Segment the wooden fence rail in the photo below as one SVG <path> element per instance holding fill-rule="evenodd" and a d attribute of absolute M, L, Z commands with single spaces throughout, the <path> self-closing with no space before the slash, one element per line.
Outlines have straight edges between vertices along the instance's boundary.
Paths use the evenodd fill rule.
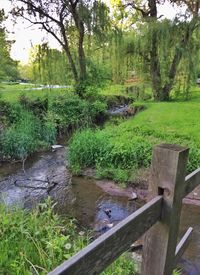
<path fill-rule="evenodd" d="M 98 274 L 108 266 L 124 252 L 128 250 L 132 243 L 142 236 L 145 233 L 143 248 L 143 257 L 141 275 L 171 275 L 178 261 L 184 252 L 189 242 L 193 228 L 189 228 L 178 244 L 177 241 L 179 228 L 182 199 L 192 191 L 200 182 L 200 169 L 198 169 L 186 177 L 185 176 L 188 153 L 188 149 L 176 145 L 164 144 L 154 147 L 151 170 L 151 179 L 149 187 L 149 201 L 143 206 L 90 244 L 70 259 L 59 266 L 48 275 L 83 275 Z"/>

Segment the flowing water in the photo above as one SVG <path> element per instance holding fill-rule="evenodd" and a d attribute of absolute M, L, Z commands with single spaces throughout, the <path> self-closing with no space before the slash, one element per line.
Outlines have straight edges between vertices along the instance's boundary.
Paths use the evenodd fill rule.
<path fill-rule="evenodd" d="M 136 210 L 141 206 L 141 202 L 136 201 L 132 201 L 126 196 L 122 194 L 118 195 L 109 194 L 99 187 L 94 180 L 83 177 L 71 177 L 68 169 L 67 156 L 68 152 L 64 147 L 53 152 L 52 151 L 37 153 L 28 159 L 25 164 L 25 174 L 20 163 L 11 164 L 5 163 L 0 165 L 0 200 L 11 206 L 17 204 L 23 207 L 29 208 L 33 207 L 39 202 L 50 196 L 57 201 L 57 211 L 64 216 L 70 216 L 76 218 L 82 226 L 91 228 L 95 230 L 97 235 L 101 234 Z M 184 205 L 182 211 L 180 233 L 181 237 L 190 226 L 194 227 L 194 231 L 192 240 L 179 264 L 184 270 L 183 274 L 192 275 L 200 275 L 200 206 L 194 205 Z M 107 210 L 110 211 L 108 216 Z"/>

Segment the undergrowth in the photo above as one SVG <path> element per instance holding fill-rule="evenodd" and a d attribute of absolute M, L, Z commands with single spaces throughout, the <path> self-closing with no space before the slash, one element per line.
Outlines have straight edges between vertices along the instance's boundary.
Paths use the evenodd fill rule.
<path fill-rule="evenodd" d="M 82 128 L 91 126 L 106 118 L 106 111 L 107 105 L 104 103 L 98 100 L 91 102 L 81 99 L 76 95 L 68 92 L 64 95 L 52 96 L 50 101 L 48 97 L 42 98 L 30 98 L 25 95 L 21 95 L 18 100 L 18 102 L 11 103 L 0 100 L 0 160 L 5 159 L 18 159 L 23 160 L 32 153 L 37 150 L 46 148 L 55 142 L 57 135 L 70 133 L 78 128 Z"/>
<path fill-rule="evenodd" d="M 90 166 L 96 168 L 98 178 L 99 177 L 111 178 L 120 182 L 131 180 L 131 175 L 139 168 L 150 166 L 152 150 L 155 145 L 162 143 L 178 144 L 190 148 L 189 154 L 189 158 L 187 166 L 187 174 L 200 167 L 200 131 L 199 127 L 200 119 L 199 103 L 191 102 L 151 103 L 146 103 L 147 109 L 133 118 L 126 121 L 122 121 L 116 125 L 106 125 L 104 129 L 96 131 L 86 130 L 75 134 L 71 141 L 70 148 L 70 163 L 73 172 L 78 173 L 86 167 Z"/>
<path fill-rule="evenodd" d="M 8 209 L 5 205 L 0 205 L 0 274 L 18 275 L 39 274 L 47 274 L 64 261 L 79 251 L 89 243 L 89 236 L 86 232 L 84 235 L 78 233 L 78 228 L 76 227 L 75 220 L 69 219 L 63 219 L 53 212 L 54 205 L 49 198 L 45 203 L 40 204 L 37 208 L 28 213 L 23 210 L 17 209 Z M 136 266 L 132 259 L 125 254 L 119 258 L 105 271 L 101 274 L 109 275 L 119 274 L 137 274 L 136 270 Z"/>
<path fill-rule="evenodd" d="M 46 274 L 63 261 L 71 257 L 75 253 L 85 246 L 88 242 L 87 237 L 82 237 L 77 233 L 75 224 L 73 220 L 64 221 L 57 215 L 53 211 L 53 206 L 51 201 L 47 199 L 46 203 L 40 204 L 36 209 L 29 213 L 27 213 L 23 210 L 17 209 L 11 210 L 2 205 L 0 207 L 0 236 L 1 240 L 0 245 L 0 260 L 1 258 L 0 271 L 1 274 L 17 275 L 38 274 Z"/>

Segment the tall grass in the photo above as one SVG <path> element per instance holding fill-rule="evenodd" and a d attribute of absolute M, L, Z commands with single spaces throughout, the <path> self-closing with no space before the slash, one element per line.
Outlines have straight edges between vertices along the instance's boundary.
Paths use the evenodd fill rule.
<path fill-rule="evenodd" d="M 117 125 L 108 125 L 102 130 L 93 132 L 90 130 L 75 134 L 70 145 L 70 161 L 72 170 L 77 171 L 89 166 L 97 167 L 97 175 L 117 179 L 120 181 L 127 180 L 131 174 L 131 170 L 135 170 L 141 167 L 146 167 L 150 165 L 152 148 L 157 144 L 162 143 L 173 143 L 188 147 L 190 148 L 189 159 L 187 167 L 188 173 L 200 167 L 200 108 L 199 101 L 196 97 L 194 102 L 193 100 L 186 102 L 154 103 L 146 103 L 146 110 L 138 114 L 133 118 L 122 122 Z"/>
<path fill-rule="evenodd" d="M 47 199 L 46 203 L 40 204 L 36 209 L 29 213 L 19 209 L 11 210 L 0 204 L 0 236 L 1 240 L 0 245 L 0 273 L 12 275 L 17 274 L 21 275 L 34 274 L 46 274 L 63 261 L 71 257 L 75 253 L 77 252 L 86 245 L 88 241 L 87 236 L 82 237 L 77 233 L 75 224 L 73 220 L 67 220 L 65 221 L 53 212 L 53 206 L 51 201 Z"/>
<path fill-rule="evenodd" d="M 25 159 L 28 155 L 32 153 L 42 145 L 42 146 L 51 144 L 55 139 L 55 129 L 50 122 L 43 123 L 38 119 L 30 112 L 26 111 L 21 112 L 21 116 L 16 123 L 12 124 L 11 126 L 4 130 L 0 137 L 0 152 L 2 157 L 12 159 L 21 159 L 21 160 Z"/>
<path fill-rule="evenodd" d="M 68 259 L 84 247 L 89 243 L 89 236 L 87 232 L 83 235 L 78 233 L 78 228 L 76 227 L 75 220 L 69 219 L 65 220 L 54 213 L 52 201 L 49 199 L 44 203 L 40 204 L 36 209 L 28 213 L 23 210 L 17 209 L 9 209 L 3 205 L 0 205 L 0 274 L 18 275 L 37 274 L 46 274 L 67 259 Z M 137 274 L 136 270 L 136 266 L 132 259 L 126 255 L 123 255 L 104 272 L 102 274 L 108 275 L 121 274 Z"/>
<path fill-rule="evenodd" d="M 126 138 L 122 138 L 115 136 L 116 140 L 113 139 L 112 135 L 112 131 L 107 132 L 103 130 L 93 131 L 91 129 L 87 129 L 75 134 L 71 142 L 70 147 L 70 152 L 69 157 L 72 170 L 77 173 L 83 168 L 92 166 L 97 168 L 102 175 L 102 171 L 109 173 L 120 180 L 120 181 L 127 177 L 126 172 L 124 175 L 123 170 L 127 170 L 125 171 L 142 167 L 146 167 L 150 164 L 151 158 L 151 144 L 144 139 L 144 138 L 140 136 L 136 136 L 132 138 L 131 142 L 127 142 Z"/>

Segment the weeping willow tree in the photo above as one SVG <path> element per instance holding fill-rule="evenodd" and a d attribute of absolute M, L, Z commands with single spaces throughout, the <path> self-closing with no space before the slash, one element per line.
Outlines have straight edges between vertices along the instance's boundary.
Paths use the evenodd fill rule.
<path fill-rule="evenodd" d="M 31 51 L 29 63 L 32 73 L 32 77 L 33 79 L 36 83 L 49 84 L 53 85 L 58 84 L 71 84 L 70 79 L 71 81 L 71 74 L 68 62 L 64 53 L 63 52 L 56 49 L 50 49 L 47 43 L 42 43 L 44 44 L 34 46 Z"/>
<path fill-rule="evenodd" d="M 150 78 L 154 99 L 157 101 L 165 101 L 169 100 L 171 92 L 175 82 L 181 63 L 183 68 L 184 62 L 191 65 L 185 67 L 184 70 L 187 75 L 191 75 L 189 68 L 195 60 L 195 56 L 198 55 L 199 46 L 194 46 L 195 41 L 194 37 L 199 35 L 198 31 L 199 23 L 199 14 L 200 2 L 199 0 L 193 1 L 170 1 L 186 8 L 186 13 L 182 16 L 177 15 L 173 21 L 163 19 L 158 17 L 158 5 L 164 3 L 165 1 L 148 0 L 144 2 L 137 1 L 127 2 L 124 5 L 129 11 L 136 12 L 142 23 L 137 25 L 137 33 L 132 50 L 133 55 L 140 61 L 142 65 L 140 69 L 144 68 L 144 73 L 148 73 Z M 191 52 L 188 54 L 191 48 L 196 49 L 193 52 L 194 58 L 191 58 Z M 191 78 L 189 76 L 186 78 L 188 82 Z"/>
<path fill-rule="evenodd" d="M 200 71 L 200 48 L 199 44 L 200 34 L 200 30 L 199 28 L 194 31 L 190 42 L 183 53 L 183 56 L 178 67 L 176 76 L 175 81 L 174 90 L 177 96 L 181 96 L 187 99 L 190 97 L 190 91 L 191 87 L 195 84 Z"/>
<path fill-rule="evenodd" d="M 51 35 L 56 39 L 63 49 L 63 51 L 66 55 L 74 79 L 77 87 L 83 90 L 79 90 L 80 96 L 84 89 L 84 84 L 87 79 L 87 58 L 85 48 L 85 37 L 90 34 L 96 32 L 100 33 L 104 31 L 104 27 L 107 23 L 107 7 L 101 1 L 87 0 L 59 0 L 55 1 L 49 0 L 9 0 L 12 2 L 13 6 L 12 14 L 23 18 L 33 24 L 41 25 L 41 28 Z"/>

